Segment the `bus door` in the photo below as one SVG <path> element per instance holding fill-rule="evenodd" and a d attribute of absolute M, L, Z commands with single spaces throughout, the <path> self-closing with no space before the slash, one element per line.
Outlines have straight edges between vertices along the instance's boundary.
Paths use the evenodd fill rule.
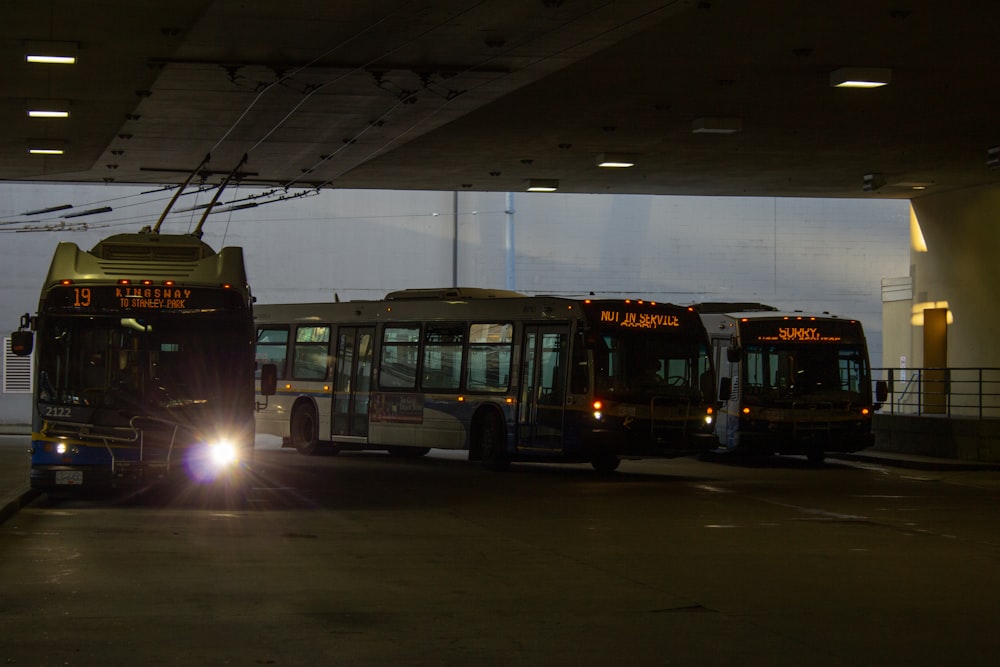
<path fill-rule="evenodd" d="M 569 356 L 569 325 L 525 325 L 524 332 L 520 385 L 521 389 L 518 422 L 518 445 L 527 448 L 561 450 L 563 443 L 563 426 L 564 406 L 566 398 Z"/>
<path fill-rule="evenodd" d="M 337 436 L 367 437 L 368 432 L 368 408 L 371 385 L 373 351 L 374 327 L 349 327 L 342 326 L 338 328 L 333 396 L 332 435 Z"/>

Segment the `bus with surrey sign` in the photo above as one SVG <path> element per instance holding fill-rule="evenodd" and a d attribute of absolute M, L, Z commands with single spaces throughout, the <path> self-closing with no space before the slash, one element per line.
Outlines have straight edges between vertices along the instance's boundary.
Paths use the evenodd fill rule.
<path fill-rule="evenodd" d="M 696 312 L 689 308 L 637 300 L 574 299 L 467 288 L 405 290 L 388 294 L 383 300 L 330 303 L 258 305 L 256 309 L 258 363 L 278 366 L 278 393 L 257 417 L 257 432 L 278 435 L 305 455 L 324 449 L 384 449 L 397 456 L 421 456 L 433 448 L 464 450 L 490 470 L 503 470 L 513 461 L 590 462 L 597 471 L 616 470 L 621 456 L 683 456 L 713 449 L 714 383 L 707 336 Z"/>
<path fill-rule="evenodd" d="M 147 229 L 140 233 L 112 235 L 87 252 L 67 242 L 58 244 L 41 293 L 37 314 L 22 316 L 21 329 L 12 336 L 13 352 L 28 355 L 35 349 L 30 482 L 32 487 L 49 490 L 162 480 L 183 474 L 185 478 L 241 490 L 254 442 L 254 388 L 253 315 L 242 250 L 231 246 L 216 252 L 195 235 L 163 235 Z"/>
<path fill-rule="evenodd" d="M 706 303 L 697 306 L 710 337 L 719 373 L 720 412 L 716 432 L 725 451 L 760 454 L 803 454 L 814 462 L 822 462 L 826 452 L 855 452 L 873 444 L 872 415 L 881 406 L 872 399 L 872 383 L 866 339 L 860 321 L 823 314 L 785 312 L 760 304 L 732 304 Z M 884 400 L 885 385 L 880 382 L 875 389 L 880 401 Z"/>

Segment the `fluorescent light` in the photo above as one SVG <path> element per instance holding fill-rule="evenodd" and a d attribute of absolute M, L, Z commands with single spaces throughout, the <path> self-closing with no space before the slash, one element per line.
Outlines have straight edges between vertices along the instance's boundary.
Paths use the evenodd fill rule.
<path fill-rule="evenodd" d="M 834 87 L 849 88 L 876 88 L 886 85 L 891 82 L 892 70 L 885 68 L 847 67 L 830 72 L 830 85 Z"/>
<path fill-rule="evenodd" d="M 618 153 L 602 153 L 597 156 L 596 165 L 603 168 L 629 168 L 635 166 L 635 158 L 633 155 Z"/>
<path fill-rule="evenodd" d="M 692 124 L 692 133 L 721 134 L 732 134 L 742 131 L 742 119 L 734 117 L 702 117 L 694 120 Z"/>
<path fill-rule="evenodd" d="M 37 54 L 28 54 L 26 57 L 26 61 L 30 63 L 49 64 L 76 64 L 76 56 L 64 56 Z"/>
<path fill-rule="evenodd" d="M 28 41 L 23 43 L 23 49 L 26 61 L 30 63 L 53 64 L 75 64 L 77 60 L 77 53 L 79 46 L 77 42 L 61 41 Z"/>
<path fill-rule="evenodd" d="M 69 118 L 69 112 L 64 110 L 53 110 L 33 109 L 27 111 L 27 115 L 32 118 Z"/>
<path fill-rule="evenodd" d="M 536 178 L 526 180 L 526 190 L 530 192 L 553 192 L 558 190 L 559 184 L 558 179 L 540 179 Z"/>
<path fill-rule="evenodd" d="M 28 151 L 30 154 L 37 155 L 64 155 L 64 149 L 51 147 L 47 148 L 43 147 L 38 147 L 36 148 L 29 148 Z"/>

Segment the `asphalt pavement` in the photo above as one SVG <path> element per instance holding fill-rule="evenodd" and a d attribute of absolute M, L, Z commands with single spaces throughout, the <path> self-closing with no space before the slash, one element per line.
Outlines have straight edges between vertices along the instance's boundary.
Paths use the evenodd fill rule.
<path fill-rule="evenodd" d="M 0 434 L 0 524 L 15 513 L 23 506 L 29 503 L 37 494 L 30 490 L 29 479 L 30 460 L 28 446 L 29 438 L 26 433 L 21 435 L 5 434 Z"/>
<path fill-rule="evenodd" d="M 29 450 L 29 436 L 26 428 L 0 426 L 0 523 L 14 515 L 18 510 L 31 502 L 39 493 L 30 489 L 29 477 L 30 463 Z M 1000 470 L 1000 464 L 903 454 L 872 449 L 849 454 L 828 454 L 827 459 L 864 462 L 893 467 L 921 470 L 960 471 L 969 470 Z"/>

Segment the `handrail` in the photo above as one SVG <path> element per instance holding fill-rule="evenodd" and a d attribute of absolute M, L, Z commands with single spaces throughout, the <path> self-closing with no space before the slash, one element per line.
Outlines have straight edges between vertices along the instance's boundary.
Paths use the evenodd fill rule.
<path fill-rule="evenodd" d="M 947 367 L 943 368 L 873 368 L 873 383 L 880 380 L 886 381 L 888 386 L 888 398 L 885 404 L 889 409 L 889 414 L 905 414 L 986 419 L 1000 418 L 1000 367 Z"/>

